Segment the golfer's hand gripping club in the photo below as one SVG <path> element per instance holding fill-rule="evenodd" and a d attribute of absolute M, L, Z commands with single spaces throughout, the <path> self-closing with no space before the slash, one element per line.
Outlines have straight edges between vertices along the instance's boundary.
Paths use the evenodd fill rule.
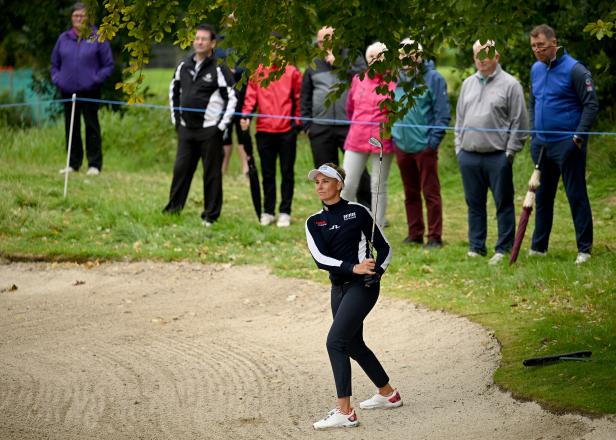
<path fill-rule="evenodd" d="M 372 275 L 376 273 L 374 271 L 376 264 L 375 260 L 372 258 L 367 258 L 359 263 L 354 265 L 353 270 L 354 273 L 360 275 Z"/>

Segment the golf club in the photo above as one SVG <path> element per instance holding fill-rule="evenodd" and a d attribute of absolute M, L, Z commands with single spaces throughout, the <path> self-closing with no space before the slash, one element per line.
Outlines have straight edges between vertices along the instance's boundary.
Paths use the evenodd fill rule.
<path fill-rule="evenodd" d="M 560 361 L 589 361 L 588 358 L 592 355 L 592 351 L 579 351 L 577 352 L 567 353 L 538 357 L 524 360 L 523 363 L 524 366 L 536 366 L 548 364 Z"/>
<path fill-rule="evenodd" d="M 369 244 L 369 254 L 370 258 L 374 258 L 374 244 L 373 246 L 376 223 L 378 208 L 379 197 L 379 193 L 381 174 L 383 155 L 383 146 L 381 142 L 375 137 L 370 137 L 368 141 L 370 145 L 371 145 L 379 149 L 379 166 L 377 180 L 377 191 L 373 215 L 373 221 L 371 234 L 371 238 Z M 365 282 L 365 286 L 368 287 L 375 283 L 379 281 L 380 277 L 377 273 L 376 275 L 368 275 L 364 277 Z"/>

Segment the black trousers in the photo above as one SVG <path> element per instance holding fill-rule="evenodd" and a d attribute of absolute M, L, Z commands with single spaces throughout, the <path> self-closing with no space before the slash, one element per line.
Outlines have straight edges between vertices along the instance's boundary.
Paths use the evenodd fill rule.
<path fill-rule="evenodd" d="M 84 151 L 81 136 L 81 116 L 83 116 L 85 127 L 85 141 L 87 158 L 89 167 L 93 167 L 102 170 L 102 146 L 101 133 L 98 115 L 99 103 L 82 101 L 76 100 L 75 107 L 71 152 L 69 160 L 69 166 L 77 171 L 80 168 L 83 162 Z M 65 127 L 66 147 L 68 148 L 72 102 L 64 102 Z M 78 98 L 100 99 L 101 95 L 100 89 L 86 92 L 80 92 L 76 94 Z M 72 94 L 61 93 L 62 99 L 72 99 Z"/>
<path fill-rule="evenodd" d="M 309 136 L 315 169 L 326 163 L 333 163 L 339 166 L 339 152 L 345 153 L 343 148 L 349 129 L 349 125 L 331 125 L 311 124 L 309 131 Z M 370 176 L 366 168 L 361 176 L 357 194 L 357 201 L 371 210 L 371 197 Z"/>
<path fill-rule="evenodd" d="M 178 212 L 182 210 L 187 200 L 193 176 L 200 158 L 203 166 L 203 177 L 204 209 L 200 218 L 210 222 L 216 221 L 219 217 L 221 212 L 223 196 L 221 164 L 223 159 L 222 133 L 216 126 L 205 128 L 191 129 L 180 126 L 178 130 L 178 145 L 170 192 L 169 201 L 163 211 L 170 212 Z"/>
<path fill-rule="evenodd" d="M 468 229 L 469 249 L 482 255 L 486 254 L 487 221 L 488 217 L 486 209 L 488 189 L 492 191 L 496 212 L 498 236 L 494 251 L 504 253 L 511 250 L 515 236 L 515 223 L 514 190 L 512 170 L 512 166 L 509 162 L 504 151 L 485 153 L 468 152 L 463 150 L 458 155 L 458 159 L 466 202 L 468 209 Z"/>
<path fill-rule="evenodd" d="M 247 153 L 251 152 L 253 148 L 251 139 L 250 130 L 243 131 L 241 128 L 240 122 L 241 118 L 240 116 L 233 116 L 232 120 L 227 129 L 224 133 L 223 138 L 223 145 L 231 145 L 233 142 L 233 137 L 232 133 L 234 128 L 237 136 L 237 140 L 238 144 L 243 145 L 244 149 Z"/>
<path fill-rule="evenodd" d="M 561 176 L 570 208 L 575 230 L 578 252 L 591 253 L 593 243 L 593 227 L 592 212 L 587 190 L 585 175 L 587 148 L 587 140 L 585 140 L 581 148 L 577 147 L 571 139 L 552 143 L 543 143 L 534 139 L 531 144 L 531 154 L 536 164 L 542 146 L 545 150 L 540 168 L 540 185 L 536 195 L 535 229 L 533 234 L 531 248 L 534 250 L 544 252 L 548 250 L 549 240 L 553 224 L 554 206 L 559 181 Z"/>
<path fill-rule="evenodd" d="M 377 388 L 381 388 L 389 382 L 389 378 L 375 355 L 366 345 L 363 339 L 363 321 L 375 305 L 379 295 L 380 285 L 377 283 L 368 288 L 364 286 L 363 280 L 352 282 L 341 285 L 332 285 L 331 294 L 331 304 L 334 320 L 328 334 L 326 344 L 334 376 L 338 398 L 352 396 L 351 366 L 350 359 L 354 359 L 360 366 Z"/>
<path fill-rule="evenodd" d="M 262 180 L 262 184 L 264 196 L 264 213 L 274 215 L 276 202 L 276 164 L 278 157 L 280 160 L 281 185 L 280 183 L 281 201 L 279 207 L 279 213 L 291 214 L 292 201 L 294 190 L 294 166 L 296 158 L 296 146 L 297 136 L 295 130 L 290 130 L 289 132 L 281 133 L 257 132 L 256 135 L 257 146 L 261 164 Z"/>

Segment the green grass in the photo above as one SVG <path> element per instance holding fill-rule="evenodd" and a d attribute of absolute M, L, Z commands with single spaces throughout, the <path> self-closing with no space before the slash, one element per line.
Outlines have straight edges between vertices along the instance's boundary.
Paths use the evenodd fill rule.
<path fill-rule="evenodd" d="M 167 200 L 176 144 L 167 111 L 131 108 L 123 116 L 107 111 L 100 112 L 105 152 L 104 172 L 100 177 L 88 177 L 82 172 L 70 176 L 68 199 L 63 199 L 63 177 L 56 172 L 65 164 L 62 124 L 20 131 L 0 128 L 0 254 L 7 260 L 70 260 L 74 261 L 117 260 L 197 261 L 204 263 L 259 264 L 271 268 L 275 274 L 326 282 L 326 273 L 317 270 L 306 248 L 302 220 L 320 208 L 311 184 L 304 178 L 312 163 L 307 139 L 302 135 L 299 140 L 293 213 L 294 222 L 290 229 L 260 228 L 251 205 L 247 182 L 241 174 L 236 152 L 224 181 L 224 203 L 222 217 L 212 228 L 203 229 L 199 216 L 202 204 L 201 172 L 197 172 L 185 211 L 176 217 L 160 214 Z M 444 204 L 444 249 L 432 252 L 400 245 L 406 230 L 402 189 L 396 165 L 389 179 L 388 237 L 394 248 L 394 259 L 382 286 L 385 294 L 403 297 L 431 308 L 463 315 L 494 331 L 502 346 L 502 362 L 494 377 L 497 383 L 522 398 L 536 400 L 551 408 L 596 414 L 616 413 L 616 257 L 615 220 L 616 208 L 616 138 L 594 137 L 589 148 L 588 179 L 595 226 L 595 246 L 591 263 L 577 268 L 573 263 L 576 252 L 573 225 L 562 187 L 557 196 L 555 223 L 548 257 L 530 260 L 525 254 L 532 231 L 532 220 L 518 264 L 489 267 L 486 259 L 466 259 L 466 209 L 450 132 L 440 150 L 440 174 Z M 543 367 L 526 368 L 521 365 L 524 358 L 577 350 L 593 350 L 591 362 L 564 362 Z M 532 164 L 526 148 L 514 164 L 517 207 L 521 206 Z M 488 247 L 495 243 L 494 206 L 490 204 Z M 146 78 L 158 84 L 166 81 L 172 73 L 163 71 Z M 160 93 L 166 93 L 162 84 L 157 86 Z"/>

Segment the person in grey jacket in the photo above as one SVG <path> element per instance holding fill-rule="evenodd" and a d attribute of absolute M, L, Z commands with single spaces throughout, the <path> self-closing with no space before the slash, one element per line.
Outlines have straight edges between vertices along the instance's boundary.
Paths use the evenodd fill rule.
<path fill-rule="evenodd" d="M 486 256 L 487 215 L 486 208 L 488 187 L 492 192 L 496 208 L 498 235 L 494 254 L 490 260 L 490 264 L 498 264 L 503 258 L 505 253 L 511 250 L 515 235 L 515 217 L 512 166 L 515 154 L 521 151 L 528 134 L 528 119 L 523 90 L 517 79 L 503 70 L 499 64 L 500 54 L 494 49 L 494 41 L 489 40 L 483 45 L 477 40 L 473 46 L 474 60 L 477 71 L 463 82 L 457 104 L 455 147 L 461 173 L 465 197 L 468 209 L 468 221 L 469 257 Z"/>
<path fill-rule="evenodd" d="M 314 166 L 318 167 L 325 163 L 339 164 L 339 152 L 343 152 L 343 146 L 349 130 L 349 122 L 347 118 L 345 106 L 348 92 L 346 89 L 330 106 L 326 102 L 328 94 L 339 84 L 345 81 L 350 82 L 353 76 L 363 71 L 366 67 L 365 60 L 360 56 L 346 73 L 347 78 L 340 78 L 338 68 L 333 65 L 337 57 L 329 50 L 323 58 L 314 58 L 314 67 L 307 67 L 302 80 L 300 106 L 303 127 L 310 140 Z M 357 196 L 358 201 L 369 208 L 371 204 L 370 176 L 367 171 L 363 171 Z M 317 32 L 317 45 L 322 51 L 325 47 L 324 42 L 333 37 L 334 29 L 328 26 L 324 26 Z M 348 55 L 345 50 L 340 56 L 345 57 Z"/>

